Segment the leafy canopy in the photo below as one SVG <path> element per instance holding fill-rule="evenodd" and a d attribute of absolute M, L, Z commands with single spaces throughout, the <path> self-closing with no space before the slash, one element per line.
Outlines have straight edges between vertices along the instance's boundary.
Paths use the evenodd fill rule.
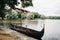
<path fill-rule="evenodd" d="M 5 5 L 6 4 L 10 6 L 10 7 L 14 9 L 16 4 L 17 6 L 19 4 L 18 0 L 0 0 L 0 10 L 4 9 Z M 24 9 L 24 7 L 33 6 L 32 1 L 33 0 L 21 0 L 21 4 Z"/>
<path fill-rule="evenodd" d="M 9 7 L 12 9 L 15 9 L 15 5 L 18 5 L 19 4 L 18 0 L 0 0 L 0 16 L 3 20 L 3 17 L 5 17 L 5 15 L 3 11 L 5 10 L 5 8 L 6 4 L 10 6 Z M 24 8 L 29 6 L 33 6 L 32 1 L 33 0 L 20 0 L 21 2 L 22 7 Z"/>

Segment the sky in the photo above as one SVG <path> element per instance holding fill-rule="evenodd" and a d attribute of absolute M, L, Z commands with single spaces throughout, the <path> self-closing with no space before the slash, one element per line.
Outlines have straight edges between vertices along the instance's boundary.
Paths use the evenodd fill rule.
<path fill-rule="evenodd" d="M 27 7 L 23 9 L 33 12 L 31 11 L 35 12 L 39 12 L 37 13 L 42 14 L 46 16 L 60 16 L 60 0 L 33 0 L 32 4 L 33 2 L 33 7 L 29 6 L 31 7 Z M 17 7 L 20 8 L 22 8 L 20 3 Z"/>

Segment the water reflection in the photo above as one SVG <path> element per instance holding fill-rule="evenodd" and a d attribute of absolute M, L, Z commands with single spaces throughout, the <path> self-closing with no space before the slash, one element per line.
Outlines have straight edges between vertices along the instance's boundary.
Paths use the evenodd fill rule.
<path fill-rule="evenodd" d="M 41 24 L 45 23 L 45 32 L 43 38 L 42 36 L 42 40 L 60 40 L 60 20 L 43 20 L 45 21 L 41 20 L 35 21 L 37 20 L 33 21 L 30 20 L 26 21 L 22 21 L 26 23 L 23 23 L 24 28 L 26 24 L 28 27 L 29 28 L 39 31 L 43 28 L 40 26 L 44 26 Z M 26 38 L 23 40 L 38 40 L 30 37 L 27 37 L 23 36 L 23 38 Z"/>
<path fill-rule="evenodd" d="M 43 27 L 44 20 L 28 20 L 26 21 L 27 20 L 23 21 L 23 24 L 22 24 L 25 28 L 26 24 L 28 29 L 29 28 L 37 31 L 41 31 Z M 41 40 L 40 38 L 39 40 Z"/>
<path fill-rule="evenodd" d="M 60 40 L 60 31 L 59 33 L 60 29 L 60 20 L 45 20 L 45 34 L 43 38 L 41 39 L 46 40 Z"/>
<path fill-rule="evenodd" d="M 33 29 L 39 31 L 41 31 L 43 27 L 44 20 L 26 20 L 28 21 L 23 21 L 23 25 L 22 23 L 23 27 L 26 27 L 27 24 L 27 28 Z"/>

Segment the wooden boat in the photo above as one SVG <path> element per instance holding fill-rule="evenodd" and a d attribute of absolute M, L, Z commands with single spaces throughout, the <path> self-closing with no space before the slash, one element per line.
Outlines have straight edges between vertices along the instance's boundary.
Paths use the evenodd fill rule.
<path fill-rule="evenodd" d="M 10 29 L 17 31 L 26 35 L 32 37 L 36 39 L 41 40 L 41 38 L 44 34 L 44 28 L 40 31 L 33 30 L 28 28 L 18 26 L 11 24 L 10 25 Z"/>

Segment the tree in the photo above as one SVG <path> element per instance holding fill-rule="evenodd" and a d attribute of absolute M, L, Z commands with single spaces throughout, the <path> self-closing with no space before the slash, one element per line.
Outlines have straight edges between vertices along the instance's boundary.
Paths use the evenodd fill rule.
<path fill-rule="evenodd" d="M 12 9 L 15 9 L 15 5 L 18 5 L 19 4 L 18 0 L 0 0 L 0 17 L 2 17 L 2 19 L 3 19 L 5 15 L 3 11 L 5 10 L 5 4 L 10 5 L 8 6 Z M 30 6 L 33 6 L 32 1 L 33 0 L 21 0 L 21 3 L 23 4 L 21 4 L 23 8 Z"/>
<path fill-rule="evenodd" d="M 5 13 L 0 10 L 0 17 L 3 19 L 5 17 Z"/>
<path fill-rule="evenodd" d="M 18 0 L 0 0 L 0 10 L 3 10 L 5 6 L 5 4 L 9 5 L 12 9 L 15 9 L 15 5 L 18 5 L 19 4 Z M 21 3 L 22 7 L 23 7 L 33 6 L 32 1 L 33 0 L 21 0 L 22 5 Z M 23 5 L 24 5 L 25 6 L 23 6 Z"/>
<path fill-rule="evenodd" d="M 23 7 L 33 6 L 32 1 L 33 0 L 21 0 L 22 4 L 22 8 Z"/>

